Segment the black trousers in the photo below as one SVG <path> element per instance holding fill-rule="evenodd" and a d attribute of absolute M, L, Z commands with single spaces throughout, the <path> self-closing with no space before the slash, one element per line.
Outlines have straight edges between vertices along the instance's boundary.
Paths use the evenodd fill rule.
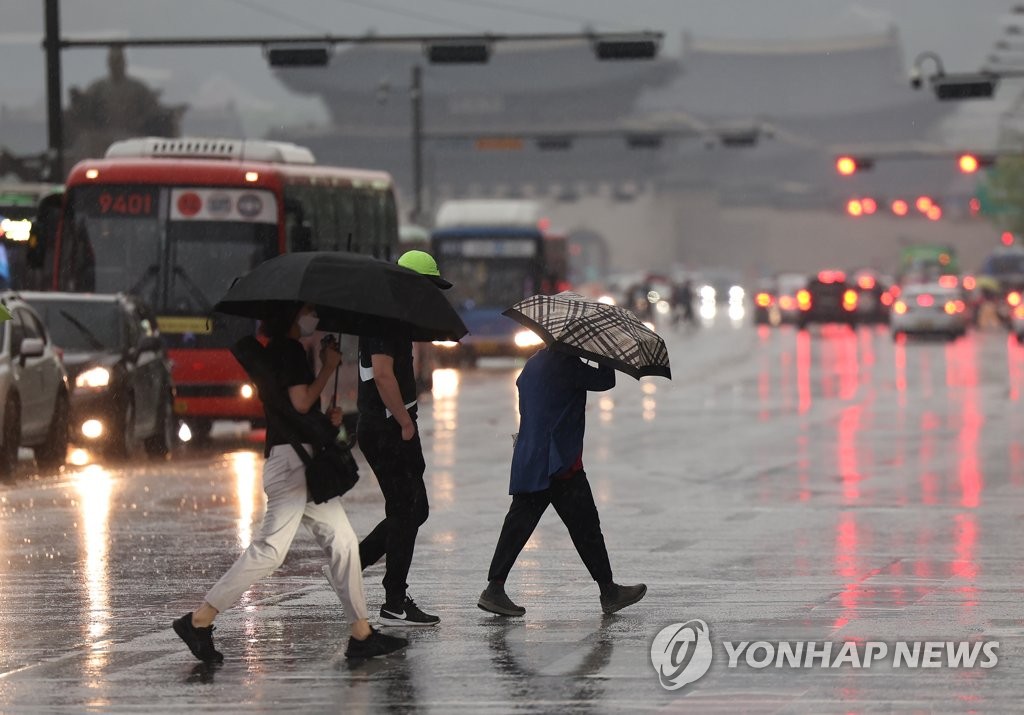
<path fill-rule="evenodd" d="M 418 529 L 428 518 L 429 508 L 424 480 L 425 464 L 418 430 L 410 441 L 402 440 L 400 427 L 395 420 L 367 419 L 360 418 L 357 430 L 358 443 L 377 479 L 385 500 L 385 517 L 360 543 L 360 557 L 363 570 L 386 556 L 386 570 L 383 582 L 388 605 L 400 606 L 406 597 L 408 573 L 411 565 Z"/>
<path fill-rule="evenodd" d="M 548 505 L 552 505 L 567 528 L 577 551 L 594 581 L 600 584 L 612 582 L 612 572 L 596 506 L 585 472 L 581 470 L 565 479 L 552 479 L 549 489 L 539 492 L 514 495 L 497 543 L 488 574 L 488 580 L 505 580 L 519 555 L 531 536 Z"/>

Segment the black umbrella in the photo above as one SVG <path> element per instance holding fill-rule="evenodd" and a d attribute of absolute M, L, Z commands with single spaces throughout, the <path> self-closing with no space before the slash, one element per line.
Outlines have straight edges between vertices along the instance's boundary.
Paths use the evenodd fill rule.
<path fill-rule="evenodd" d="M 399 337 L 415 341 L 457 340 L 469 332 L 441 290 L 423 275 L 388 262 L 362 255 L 337 252 L 299 252 L 279 256 L 266 261 L 235 281 L 213 309 L 219 312 L 258 319 L 269 317 L 290 304 L 301 302 L 315 303 L 319 317 L 318 330 L 379 337 Z"/>
<path fill-rule="evenodd" d="M 656 375 L 671 378 L 668 352 L 663 339 L 643 324 L 635 314 L 623 308 L 590 300 L 578 294 L 566 291 L 555 295 L 536 295 L 519 302 L 505 310 L 504 314 L 534 331 L 553 349 L 565 351 L 617 369 L 637 379 L 643 376 Z"/>

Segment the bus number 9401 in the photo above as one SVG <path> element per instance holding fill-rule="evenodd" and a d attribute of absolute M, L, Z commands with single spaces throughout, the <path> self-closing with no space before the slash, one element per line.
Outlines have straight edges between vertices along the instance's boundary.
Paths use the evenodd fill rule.
<path fill-rule="evenodd" d="M 110 214 L 141 216 L 153 214 L 153 197 L 150 193 L 138 192 L 115 193 L 104 191 L 99 194 L 98 201 L 101 214 Z"/>

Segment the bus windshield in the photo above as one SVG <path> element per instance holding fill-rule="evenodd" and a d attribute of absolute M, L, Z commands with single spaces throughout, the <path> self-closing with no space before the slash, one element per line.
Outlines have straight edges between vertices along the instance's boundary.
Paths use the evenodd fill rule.
<path fill-rule="evenodd" d="M 115 187 L 90 186 L 76 188 L 69 193 L 69 209 L 64 221 L 61 251 L 61 288 L 65 290 L 110 293 L 121 291 L 141 295 L 156 311 L 181 315 L 206 315 L 228 288 L 232 280 L 277 253 L 277 228 L 273 223 L 219 220 L 165 220 L 159 206 L 166 201 L 166 192 L 155 186 Z"/>
<path fill-rule="evenodd" d="M 448 291 L 450 300 L 457 308 L 505 308 L 538 291 L 537 272 L 534 261 L 521 259 L 478 258 L 459 256 L 449 256 L 444 259 L 442 273 L 446 279 L 453 283 L 453 287 Z"/>
<path fill-rule="evenodd" d="M 435 251 L 441 274 L 455 286 L 446 293 L 456 309 L 503 309 L 516 302 L 541 290 L 543 253 L 543 237 L 538 233 L 524 234 L 506 230 L 457 230 L 450 234 L 439 233 L 434 236 Z"/>
<path fill-rule="evenodd" d="M 230 286 L 233 279 L 246 273 L 264 261 L 276 255 L 277 239 L 276 227 L 271 224 L 247 224 L 231 222 L 170 222 L 168 232 L 169 256 L 167 271 L 168 288 L 165 299 L 153 301 L 158 310 L 175 314 L 208 314 Z"/>

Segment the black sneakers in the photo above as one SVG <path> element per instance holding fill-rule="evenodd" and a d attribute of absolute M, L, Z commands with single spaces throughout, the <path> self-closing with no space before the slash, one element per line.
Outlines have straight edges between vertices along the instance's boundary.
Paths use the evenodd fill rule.
<path fill-rule="evenodd" d="M 512 616 L 523 616 L 526 609 L 515 604 L 507 595 L 502 584 L 498 582 L 491 582 L 488 586 L 481 594 L 477 604 L 479 608 L 499 615 Z"/>
<path fill-rule="evenodd" d="M 381 607 L 379 619 L 380 625 L 391 626 L 430 626 L 437 625 L 440 620 L 438 616 L 425 613 L 417 607 L 415 603 L 410 597 L 406 596 L 400 608 L 386 603 Z"/>
<path fill-rule="evenodd" d="M 192 622 L 192 613 L 190 612 L 179 618 L 174 620 L 172 625 L 175 632 L 186 644 L 197 659 L 206 663 L 222 663 L 224 659 L 222 653 L 216 650 L 213 642 L 212 633 L 215 627 L 213 625 L 206 627 L 195 627 Z"/>
<path fill-rule="evenodd" d="M 607 615 L 618 611 L 641 600 L 647 592 L 647 585 L 641 584 L 630 586 L 623 586 L 612 583 L 602 589 L 600 600 L 603 613 Z"/>
<path fill-rule="evenodd" d="M 408 643 L 407 639 L 383 634 L 372 628 L 370 636 L 363 640 L 358 640 L 351 636 L 344 656 L 349 659 L 362 659 L 383 656 L 406 647 Z"/>

